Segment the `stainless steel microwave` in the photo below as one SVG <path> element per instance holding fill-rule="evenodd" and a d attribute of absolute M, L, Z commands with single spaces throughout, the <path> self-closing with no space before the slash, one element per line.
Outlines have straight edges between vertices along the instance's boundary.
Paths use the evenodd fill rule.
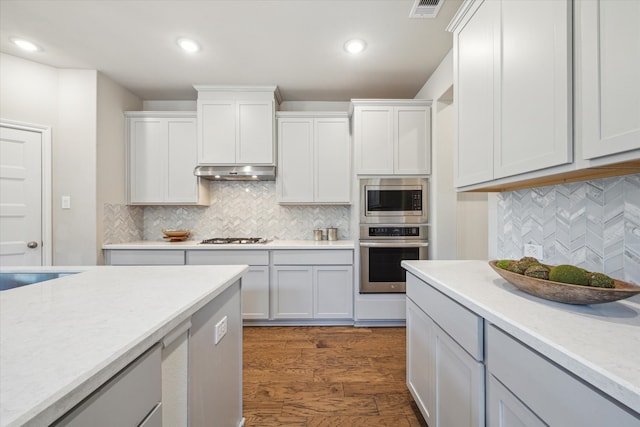
<path fill-rule="evenodd" d="M 360 224 L 383 224 L 428 223 L 428 178 L 368 178 L 360 180 Z"/>

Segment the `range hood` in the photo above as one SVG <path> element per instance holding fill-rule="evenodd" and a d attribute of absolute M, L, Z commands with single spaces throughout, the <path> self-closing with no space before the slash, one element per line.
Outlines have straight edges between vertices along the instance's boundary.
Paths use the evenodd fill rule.
<path fill-rule="evenodd" d="M 194 175 L 208 180 L 231 181 L 271 181 L 275 180 L 276 174 L 276 166 L 197 166 L 194 170 Z"/>

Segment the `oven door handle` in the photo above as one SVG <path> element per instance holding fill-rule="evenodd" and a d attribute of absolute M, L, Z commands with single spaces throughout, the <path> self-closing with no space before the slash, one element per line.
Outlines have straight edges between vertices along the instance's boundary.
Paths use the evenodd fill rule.
<path fill-rule="evenodd" d="M 401 247 L 426 247 L 429 245 L 428 242 L 420 241 L 422 242 L 365 242 L 361 241 L 360 244 L 361 247 L 390 247 L 394 248 Z"/>

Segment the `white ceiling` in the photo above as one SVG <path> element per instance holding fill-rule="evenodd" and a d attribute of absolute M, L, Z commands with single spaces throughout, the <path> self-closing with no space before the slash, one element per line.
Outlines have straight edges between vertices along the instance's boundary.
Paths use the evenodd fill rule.
<path fill-rule="evenodd" d="M 346 101 L 353 98 L 413 98 L 453 45 L 452 35 L 444 30 L 463 0 L 446 0 L 436 19 L 410 19 L 409 14 L 414 0 L 0 0 L 0 51 L 59 68 L 97 69 L 145 100 L 193 100 L 197 96 L 192 84 L 249 85 L 278 85 L 284 101 Z M 175 40 L 183 36 L 194 38 L 204 47 L 200 53 L 188 55 L 178 49 Z M 344 53 L 343 44 L 350 38 L 364 38 L 369 46 L 358 57 Z M 11 36 L 26 38 L 43 47 L 41 52 L 24 53 L 8 41 Z"/>

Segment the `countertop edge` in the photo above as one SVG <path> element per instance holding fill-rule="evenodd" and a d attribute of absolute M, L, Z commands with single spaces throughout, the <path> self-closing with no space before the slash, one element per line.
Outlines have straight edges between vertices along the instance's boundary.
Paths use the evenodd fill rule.
<path fill-rule="evenodd" d="M 506 332 L 553 362 L 584 381 L 604 394 L 633 410 L 640 413 L 640 388 L 624 379 L 593 364 L 579 355 L 567 350 L 559 343 L 551 341 L 521 324 L 516 324 L 513 320 L 501 315 L 494 310 L 453 289 L 436 278 L 424 272 L 407 262 L 403 261 L 403 267 L 420 279 L 428 283 L 436 289 L 454 300 L 460 304 Z M 492 271 L 497 279 L 510 286 L 508 282 Z"/>
<path fill-rule="evenodd" d="M 167 242 L 165 241 L 144 241 L 104 244 L 102 250 L 267 250 L 308 249 L 330 250 L 349 249 L 355 249 L 355 242 L 352 240 L 320 241 L 308 240 L 275 240 L 264 243 L 250 244 L 200 244 L 200 241 Z"/>

